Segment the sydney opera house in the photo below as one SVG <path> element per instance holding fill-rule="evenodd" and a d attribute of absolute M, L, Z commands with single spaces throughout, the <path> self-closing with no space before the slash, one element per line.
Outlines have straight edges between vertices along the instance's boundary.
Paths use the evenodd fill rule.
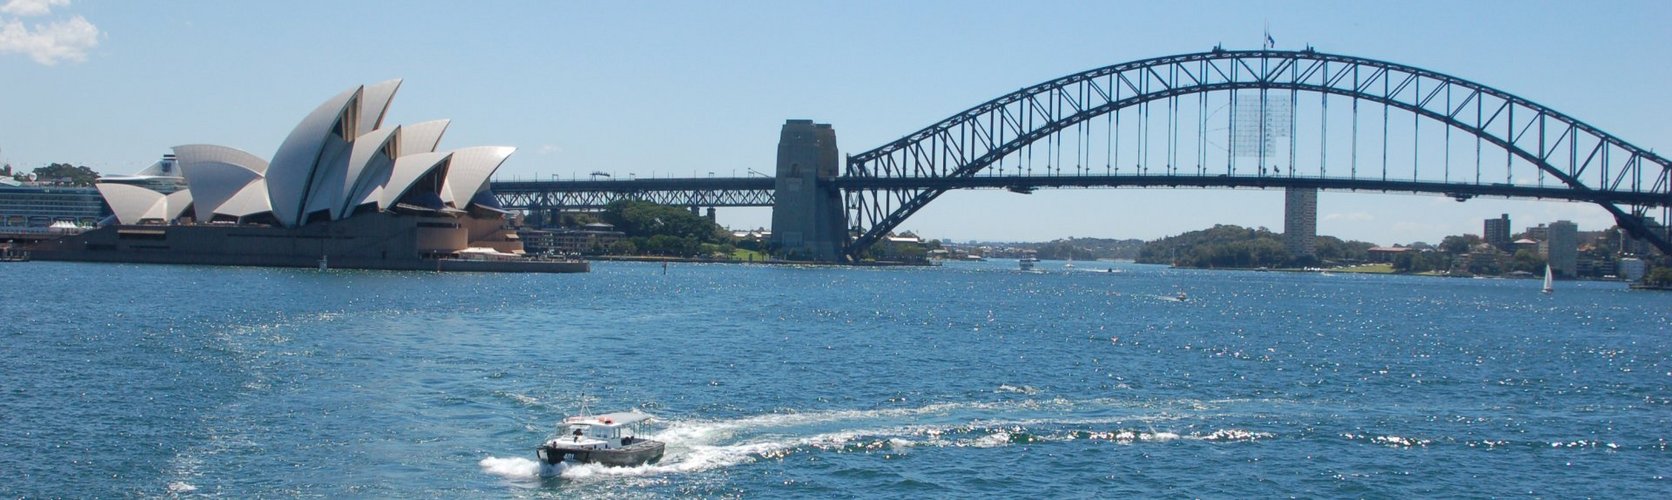
<path fill-rule="evenodd" d="M 134 175 L 107 178 L 97 186 L 116 219 L 97 229 L 36 247 L 36 259 L 57 260 L 380 269 L 585 272 L 587 263 L 523 258 L 521 244 L 489 189 L 489 178 L 515 148 L 490 146 L 437 150 L 449 121 L 441 120 L 388 126 L 383 120 L 401 80 L 354 87 L 324 102 L 299 122 L 269 160 L 234 148 L 211 145 L 178 145 L 164 160 Z"/>

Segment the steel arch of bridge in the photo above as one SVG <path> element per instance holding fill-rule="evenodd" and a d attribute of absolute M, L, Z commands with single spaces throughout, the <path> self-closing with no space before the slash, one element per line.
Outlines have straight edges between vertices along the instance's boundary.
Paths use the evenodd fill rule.
<path fill-rule="evenodd" d="M 1275 90 L 1351 97 L 1354 101 L 1355 143 L 1358 100 L 1403 110 L 1459 130 L 1506 152 L 1506 170 L 1511 156 L 1537 167 L 1542 184 L 1535 189 L 1481 181 L 1477 141 L 1476 182 L 1444 182 L 1426 187 L 1385 178 L 1387 114 L 1383 113 L 1383 178 L 1358 177 L 1333 178 L 1322 175 L 1304 177 L 1269 175 L 1243 176 L 1231 169 L 1225 175 L 1169 177 L 1202 177 L 1208 180 L 1143 183 L 1121 175 L 1098 185 L 1195 185 L 1237 187 L 1313 187 L 1427 191 L 1546 197 L 1590 201 L 1603 207 L 1633 236 L 1647 239 L 1665 253 L 1672 254 L 1666 237 L 1650 231 L 1642 218 L 1647 209 L 1672 207 L 1672 162 L 1552 109 L 1487 86 L 1432 71 L 1370 59 L 1305 51 L 1214 51 L 1149 59 L 1104 67 L 1051 80 L 990 100 L 879 148 L 849 156 L 844 176 L 835 182 L 846 195 L 846 218 L 852 234 L 844 252 L 851 260 L 949 188 L 982 187 L 975 174 L 1007 157 L 1078 124 L 1125 108 L 1184 95 L 1225 92 L 1248 90 Z M 1544 174 L 1561 181 L 1561 188 L 1542 187 Z"/>

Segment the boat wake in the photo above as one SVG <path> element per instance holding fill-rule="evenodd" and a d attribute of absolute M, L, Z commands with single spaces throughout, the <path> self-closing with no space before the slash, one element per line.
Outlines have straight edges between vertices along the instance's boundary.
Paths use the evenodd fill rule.
<path fill-rule="evenodd" d="M 1275 437 L 1270 433 L 1231 428 L 1181 434 L 1153 429 L 1156 424 L 1179 419 L 1177 415 L 1132 414 L 1079 417 L 1038 415 L 1057 406 L 1072 407 L 1093 402 L 1030 402 L 948 403 L 909 408 L 774 413 L 726 420 L 667 421 L 664 429 L 645 436 L 668 444 L 666 454 L 659 463 L 628 467 L 613 467 L 596 464 L 562 464 L 557 468 L 546 467 L 531 457 L 486 457 L 478 463 L 483 472 L 515 481 L 537 481 L 544 477 L 558 477 L 566 480 L 696 473 L 765 460 L 775 460 L 802 453 L 833 452 L 906 454 L 917 448 L 987 448 L 1083 440 L 1100 440 L 1118 444 L 1157 443 L 1184 440 L 1206 442 L 1246 442 Z M 1021 414 L 1035 414 L 1033 418 L 1022 418 Z"/>

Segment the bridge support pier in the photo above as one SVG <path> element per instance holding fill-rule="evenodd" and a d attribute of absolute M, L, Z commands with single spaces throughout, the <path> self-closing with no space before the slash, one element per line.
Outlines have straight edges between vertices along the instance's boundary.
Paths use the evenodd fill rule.
<path fill-rule="evenodd" d="M 787 120 L 782 128 L 778 150 L 772 224 L 772 241 L 776 257 L 789 260 L 836 262 L 840 259 L 846 242 L 844 205 L 839 191 L 833 183 L 839 172 L 839 159 L 834 131 L 829 124 L 816 124 L 809 120 Z"/>
<path fill-rule="evenodd" d="M 1285 188 L 1285 216 L 1284 235 L 1285 245 L 1294 258 L 1314 257 L 1316 253 L 1317 188 Z"/>

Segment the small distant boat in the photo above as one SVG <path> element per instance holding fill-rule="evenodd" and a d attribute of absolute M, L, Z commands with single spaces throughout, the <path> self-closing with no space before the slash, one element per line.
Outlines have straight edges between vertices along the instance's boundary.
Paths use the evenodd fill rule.
<path fill-rule="evenodd" d="M 14 248 L 11 244 L 0 245 L 0 262 L 25 262 L 30 260 L 30 256 L 28 252 Z"/>
<path fill-rule="evenodd" d="M 1180 291 L 1175 294 L 1174 299 L 1181 302 L 1190 300 L 1185 292 Z"/>
<path fill-rule="evenodd" d="M 1034 270 L 1035 266 L 1039 259 L 1032 257 L 1024 257 L 1019 260 L 1019 269 L 1023 271 L 1029 271 Z"/>
<path fill-rule="evenodd" d="M 553 467 L 567 462 L 582 463 L 597 463 L 609 466 L 634 466 L 657 462 L 665 452 L 665 443 L 638 437 L 639 426 L 653 417 L 637 411 L 604 414 L 571 416 L 563 421 L 564 433 L 547 441 L 537 449 L 537 456 L 543 465 Z"/>
<path fill-rule="evenodd" d="M 1551 267 L 1547 264 L 1543 282 L 1542 293 L 1548 294 L 1553 293 L 1553 273 Z"/>

